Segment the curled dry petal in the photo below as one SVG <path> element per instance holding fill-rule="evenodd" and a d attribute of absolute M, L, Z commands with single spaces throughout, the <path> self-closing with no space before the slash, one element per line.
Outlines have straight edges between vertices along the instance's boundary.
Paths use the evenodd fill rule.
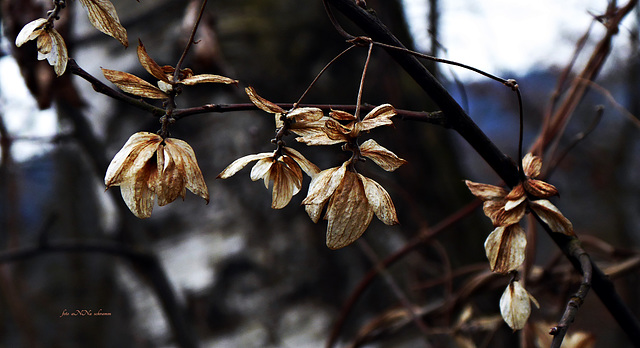
<path fill-rule="evenodd" d="M 209 195 L 208 190 L 194 152 L 191 146 L 183 140 L 172 138 L 165 139 L 166 146 L 173 150 L 169 153 L 173 153 L 184 163 L 184 171 L 186 188 L 190 190 L 193 193 L 203 198 L 208 204 L 209 200 Z M 184 191 L 181 196 L 184 198 Z"/>
<path fill-rule="evenodd" d="M 522 160 L 523 170 L 526 176 L 530 178 L 537 178 L 540 174 L 542 165 L 542 161 L 540 157 L 536 156 L 531 153 L 527 153 Z"/>
<path fill-rule="evenodd" d="M 194 75 L 187 78 L 181 80 L 180 83 L 187 85 L 193 85 L 203 83 L 211 83 L 234 84 L 238 85 L 238 81 L 230 78 L 218 75 L 210 74 L 200 74 L 198 75 Z"/>
<path fill-rule="evenodd" d="M 517 224 L 513 224 L 505 227 L 503 226 L 497 227 L 487 238 L 484 245 L 487 257 L 490 263 L 491 270 L 494 272 L 504 274 L 517 269 L 524 261 L 526 248 L 526 235 L 523 229 Z"/>
<path fill-rule="evenodd" d="M 396 210 L 391 198 L 385 189 L 375 181 L 358 174 L 359 178 L 363 185 L 367 201 L 371 206 L 377 218 L 387 225 L 394 225 L 399 223 L 397 217 Z"/>
<path fill-rule="evenodd" d="M 124 72 L 106 69 L 102 69 L 103 74 L 107 80 L 115 84 L 118 88 L 127 93 L 142 97 L 154 99 L 164 99 L 168 98 L 168 95 L 158 88 L 146 81 L 134 75 Z"/>
<path fill-rule="evenodd" d="M 503 199 L 508 193 L 505 189 L 497 186 L 486 184 L 473 182 L 465 179 L 465 183 L 473 195 L 484 201 L 498 199 Z"/>
<path fill-rule="evenodd" d="M 265 182 L 273 182 L 272 197 L 272 209 L 280 209 L 286 206 L 291 200 L 293 195 L 297 194 L 300 191 L 302 179 L 302 174 L 297 172 L 300 168 L 294 163 L 289 162 L 290 158 L 285 156 L 282 161 L 279 160 L 275 162 L 268 174 L 265 178 Z"/>
<path fill-rule="evenodd" d="M 269 153 L 264 153 L 249 155 L 243 157 L 238 159 L 233 162 L 222 171 L 216 178 L 225 179 L 231 177 L 244 167 L 250 162 L 266 158 L 272 157 L 274 153 L 268 152 Z"/>
<path fill-rule="evenodd" d="M 500 308 L 501 314 L 505 322 L 514 330 L 519 330 L 523 328 L 530 315 L 531 309 L 530 301 L 533 301 L 537 308 L 539 305 L 535 298 L 526 291 L 518 281 L 511 281 L 501 297 L 500 302 Z"/>
<path fill-rule="evenodd" d="M 139 61 L 144 68 L 148 72 L 157 79 L 166 83 L 172 83 L 168 77 L 163 68 L 159 66 L 156 61 L 149 56 L 141 40 L 139 40 L 139 44 L 137 49 L 137 53 Z"/>
<path fill-rule="evenodd" d="M 15 44 L 17 47 L 21 47 L 25 43 L 36 38 L 41 35 L 44 30 L 45 26 L 48 22 L 46 18 L 39 18 L 28 23 L 24 26 L 16 37 Z"/>
<path fill-rule="evenodd" d="M 350 162 L 346 161 L 341 167 L 330 168 L 322 171 L 312 178 L 307 197 L 303 200 L 302 204 L 306 205 L 311 204 L 324 204 L 334 193 L 338 186 L 339 186 L 345 175 L 347 166 Z"/>
<path fill-rule="evenodd" d="M 518 223 L 525 214 L 526 206 L 525 204 L 520 204 L 507 211 L 505 208 L 507 201 L 503 199 L 499 200 L 488 200 L 483 203 L 483 210 L 486 216 L 490 218 L 494 226 L 506 226 Z"/>
<path fill-rule="evenodd" d="M 397 114 L 395 108 L 389 104 L 384 104 L 379 106 L 378 106 L 369 112 L 364 118 L 361 123 L 360 130 L 363 131 L 367 131 L 378 127 L 388 125 L 393 125 L 391 118 Z"/>
<path fill-rule="evenodd" d="M 323 130 L 328 138 L 335 141 L 340 142 L 345 142 L 349 141 L 352 129 L 344 126 L 336 120 L 329 118 L 325 123 Z"/>
<path fill-rule="evenodd" d="M 287 112 L 279 106 L 263 98 L 258 95 L 253 87 L 248 87 L 244 89 L 246 93 L 249 97 L 253 104 L 264 111 L 271 113 L 283 114 Z"/>
<path fill-rule="evenodd" d="M 37 37 L 38 60 L 42 60 L 46 59 L 50 65 L 54 67 L 54 70 L 57 76 L 61 76 L 65 72 L 68 60 L 68 54 L 65 42 L 60 34 L 53 28 L 45 27 L 43 31 Z"/>
<path fill-rule="evenodd" d="M 297 108 L 287 113 L 286 117 L 293 120 L 297 123 L 298 122 L 305 122 L 303 123 L 319 121 L 323 118 L 324 114 L 322 110 L 318 108 L 310 107 L 300 107 L 302 108 Z"/>
<path fill-rule="evenodd" d="M 299 152 L 292 148 L 287 147 L 283 147 L 283 153 L 292 158 L 307 175 L 313 178 L 317 174 L 321 171 L 317 166 L 307 159 Z"/>
<path fill-rule="evenodd" d="M 332 118 L 336 120 L 347 121 L 357 121 L 356 117 L 352 114 L 345 111 L 339 110 L 332 110 L 329 115 Z"/>
<path fill-rule="evenodd" d="M 407 162 L 406 160 L 402 159 L 397 156 L 392 152 L 385 148 L 381 146 L 373 139 L 369 139 L 363 143 L 359 146 L 361 154 L 365 156 L 373 161 L 382 168 L 386 171 L 394 171 Z"/>
<path fill-rule="evenodd" d="M 107 188 L 115 186 L 124 181 L 129 179 L 130 172 L 137 172 L 153 154 L 163 139 L 157 134 L 145 132 L 139 132 L 132 135 L 114 157 L 107 169 L 105 177 L 105 184 Z M 147 149 L 148 144 L 151 146 Z"/>
<path fill-rule="evenodd" d="M 119 19 L 114 6 L 109 0 L 79 0 L 87 10 L 89 19 L 93 26 L 100 31 L 118 40 L 123 46 L 128 47 L 128 42 L 126 29 L 120 24 Z"/>
<path fill-rule="evenodd" d="M 327 246 L 331 249 L 338 249 L 346 246 L 352 243 L 360 237 L 369 225 L 373 216 L 373 211 L 368 203 L 362 182 L 358 179 L 358 174 L 347 171 L 329 202 L 325 218 L 328 222 L 326 241 Z"/>
<path fill-rule="evenodd" d="M 569 236 L 575 236 L 572 224 L 560 211 L 560 210 L 547 200 L 536 200 L 529 203 L 530 207 L 549 227 L 553 232 L 562 233 Z"/>
<path fill-rule="evenodd" d="M 524 186 L 527 192 L 533 196 L 537 198 L 541 198 L 545 199 L 554 196 L 558 194 L 556 187 L 546 182 L 534 179 L 529 179 L 524 182 Z"/>
<path fill-rule="evenodd" d="M 269 182 L 267 174 L 271 169 L 275 162 L 274 158 L 270 156 L 270 157 L 260 159 L 252 168 L 251 172 L 250 177 L 252 181 L 256 181 L 264 178 L 265 187 L 268 188 Z"/>

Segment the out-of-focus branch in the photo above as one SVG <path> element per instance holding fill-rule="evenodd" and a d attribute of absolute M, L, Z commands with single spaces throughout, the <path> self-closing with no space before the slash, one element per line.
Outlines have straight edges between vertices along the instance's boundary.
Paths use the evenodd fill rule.
<path fill-rule="evenodd" d="M 569 327 L 574 321 L 578 310 L 583 303 L 591 287 L 592 271 L 592 262 L 590 257 L 582 248 L 577 240 L 571 243 L 571 251 L 575 259 L 579 260 L 583 275 L 583 279 L 578 291 L 571 298 L 568 303 L 564 313 L 561 319 L 557 325 L 551 329 L 550 334 L 554 336 L 552 341 L 551 348 L 560 348 L 563 340 Z"/>

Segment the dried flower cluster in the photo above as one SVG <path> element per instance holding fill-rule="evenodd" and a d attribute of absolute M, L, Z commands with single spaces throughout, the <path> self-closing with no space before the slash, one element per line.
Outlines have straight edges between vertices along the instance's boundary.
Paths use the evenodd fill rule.
<path fill-rule="evenodd" d="M 307 196 L 302 203 L 311 219 L 317 223 L 326 205 L 326 211 L 324 217 L 328 222 L 326 242 L 329 248 L 336 249 L 349 245 L 361 236 L 369 225 L 374 214 L 386 225 L 398 224 L 395 208 L 387 191 L 374 181 L 356 172 L 355 161 L 368 158 L 387 171 L 393 171 L 406 162 L 371 139 L 358 146 L 357 140 L 361 133 L 383 125 L 392 125 L 391 117 L 395 115 L 395 109 L 389 104 L 379 106 L 370 111 L 362 120 L 345 111 L 333 110 L 326 117 L 321 109 L 304 107 L 286 111 L 279 106 L 261 97 L 250 87 L 245 90 L 252 101 L 258 108 L 275 115 L 277 135 L 273 142 L 279 147 L 272 153 L 265 153 L 246 156 L 235 161 L 222 171 L 218 178 L 228 178 L 236 173 L 251 161 L 259 160 L 251 171 L 251 180 L 264 179 L 266 188 L 272 181 L 272 208 L 278 209 L 287 205 L 293 196 L 300 191 L 303 171 L 312 178 Z M 321 171 L 298 152 L 285 146 L 282 137 L 290 132 L 298 135 L 296 141 L 310 145 L 330 145 L 344 143 L 343 149 L 351 151 L 353 156 L 340 166 Z"/>
<path fill-rule="evenodd" d="M 120 151 L 115 155 L 108 168 L 105 177 L 105 184 L 107 189 L 113 186 L 120 186 L 123 199 L 131 211 L 139 218 L 150 218 L 156 196 L 159 207 L 173 202 L 178 196 L 184 199 L 187 189 L 209 202 L 209 194 L 193 150 L 186 142 L 178 139 L 168 138 L 164 139 L 157 134 L 145 132 L 138 132 L 131 136 Z"/>
<path fill-rule="evenodd" d="M 61 35 L 54 27 L 54 22 L 60 9 L 65 8 L 65 1 L 56 2 L 56 8 L 51 11 L 49 18 L 39 18 L 28 23 L 22 28 L 15 41 L 16 46 L 20 47 L 27 42 L 32 40 L 37 39 L 38 60 L 42 60 L 46 59 L 50 65 L 54 67 L 55 74 L 59 76 L 65 72 L 68 59 L 68 54 L 65 42 Z M 114 6 L 109 0 L 80 0 L 80 2 L 87 11 L 88 17 L 91 23 L 95 28 L 108 35 L 118 40 L 123 46 L 127 47 L 128 43 L 127 34 L 125 28 L 121 25 Z"/>
<path fill-rule="evenodd" d="M 528 152 L 522 160 L 522 168 L 525 176 L 524 180 L 510 191 L 500 187 L 486 184 L 465 181 L 472 194 L 479 198 L 483 201 L 483 209 L 486 216 L 490 218 L 495 228 L 485 241 L 485 250 L 492 272 L 504 274 L 515 271 L 524 263 L 526 248 L 526 235 L 519 223 L 528 210 L 533 212 L 550 227 L 552 231 L 572 236 L 574 233 L 572 223 L 547 199 L 558 194 L 558 190 L 552 185 L 536 179 L 540 175 L 542 164 L 541 158 Z M 521 329 L 529 316 L 530 311 L 529 298 L 534 298 L 516 281 L 512 281 L 501 299 L 501 312 L 506 322 L 514 329 Z"/>

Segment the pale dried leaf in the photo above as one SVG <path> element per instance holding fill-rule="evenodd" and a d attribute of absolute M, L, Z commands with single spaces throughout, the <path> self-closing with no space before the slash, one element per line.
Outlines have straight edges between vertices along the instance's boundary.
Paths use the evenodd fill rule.
<path fill-rule="evenodd" d="M 50 64 L 54 66 L 54 70 L 57 76 L 61 76 L 65 71 L 67 66 L 68 58 L 68 52 L 64 40 L 60 34 L 55 29 L 51 28 L 45 30 L 51 37 L 53 48 L 52 52 L 49 53 L 52 59 L 47 58 Z"/>
<path fill-rule="evenodd" d="M 108 166 L 105 177 L 105 184 L 107 188 L 118 185 L 124 180 L 124 174 L 128 172 L 133 165 L 135 160 L 143 149 L 145 148 L 145 144 L 157 143 L 158 145 L 163 139 L 157 134 L 145 132 L 139 132 L 132 135 L 121 149 L 116 154 Z M 146 153 L 146 156 L 150 156 L 154 153 Z"/>
<path fill-rule="evenodd" d="M 298 164 L 291 156 L 284 155 L 279 158 L 279 162 L 283 162 L 287 165 L 283 168 L 290 173 L 292 178 L 294 179 L 295 185 L 298 189 L 294 194 L 295 195 L 299 190 L 302 184 L 303 176 L 303 172 Z"/>
<path fill-rule="evenodd" d="M 342 181 L 335 191 L 329 202 L 325 218 L 328 222 L 326 240 L 327 246 L 331 249 L 338 249 L 346 246 L 352 243 L 362 235 L 370 223 L 374 213 L 367 201 L 363 186 L 355 173 L 347 171 Z"/>
<path fill-rule="evenodd" d="M 379 166 L 386 171 L 393 172 L 408 161 L 400 158 L 392 152 L 385 148 L 381 146 L 373 139 L 369 139 L 363 143 L 359 146 L 361 154 L 375 162 Z"/>
<path fill-rule="evenodd" d="M 557 195 L 558 191 L 555 186 L 552 185 L 543 181 L 538 180 L 534 179 L 527 179 L 524 183 L 525 190 L 530 194 L 535 197 L 545 199 Z"/>
<path fill-rule="evenodd" d="M 332 110 L 329 115 L 332 118 L 336 120 L 347 121 L 356 121 L 356 117 L 352 114 L 345 111 L 339 110 Z"/>
<path fill-rule="evenodd" d="M 505 274 L 516 269 L 524 262 L 527 242 L 525 231 L 517 224 L 505 227 L 501 226 L 496 228 L 488 237 L 484 244 L 486 255 L 490 263 L 491 271 L 498 273 Z"/>
<path fill-rule="evenodd" d="M 15 41 L 15 46 L 20 47 L 25 43 L 36 38 L 44 32 L 44 28 L 48 21 L 44 18 L 39 18 L 26 24 L 17 35 Z"/>
<path fill-rule="evenodd" d="M 250 162 L 266 158 L 274 156 L 272 152 L 262 153 L 249 155 L 242 157 L 238 159 L 233 162 L 222 171 L 216 178 L 224 179 L 228 178 L 232 176 L 247 165 Z"/>
<path fill-rule="evenodd" d="M 313 177 L 309 186 L 308 194 L 302 204 L 324 204 L 335 191 L 345 177 L 346 169 L 349 162 L 345 162 L 341 167 L 337 167 L 324 170 Z"/>
<path fill-rule="evenodd" d="M 218 75 L 210 74 L 200 74 L 198 75 L 194 75 L 184 79 L 179 82 L 185 85 L 192 85 L 204 83 L 216 83 L 229 84 L 233 84 L 237 85 L 239 81 L 230 78 Z"/>
<path fill-rule="evenodd" d="M 547 200 L 536 200 L 530 202 L 530 207 L 549 227 L 553 232 L 562 233 L 569 236 L 575 236 L 572 224 L 561 212 L 560 210 Z"/>
<path fill-rule="evenodd" d="M 505 210 L 505 206 L 507 202 L 505 199 L 500 199 L 498 200 L 488 200 L 483 203 L 483 210 L 486 216 L 490 218 L 494 226 L 506 226 L 518 223 L 522 218 L 525 214 L 526 206 L 525 204 L 520 204 L 508 211 Z"/>
<path fill-rule="evenodd" d="M 359 177 L 363 185 L 366 198 L 368 202 L 371 206 L 377 218 L 387 225 L 394 225 L 399 223 L 397 216 L 395 207 L 390 196 L 383 187 L 373 180 L 358 174 Z"/>
<path fill-rule="evenodd" d="M 113 83 L 123 91 L 137 96 L 154 99 L 165 99 L 169 96 L 166 94 L 157 87 L 142 79 L 134 75 L 124 72 L 106 69 L 102 68 L 102 72 L 106 79 Z"/>
<path fill-rule="evenodd" d="M 152 161 L 146 161 L 142 167 L 136 171 L 134 176 L 121 185 L 121 194 L 126 204 L 132 213 L 137 217 L 142 219 L 150 217 L 152 212 L 155 195 L 151 188 L 155 187 L 157 176 L 157 169 L 156 164 Z"/>
<path fill-rule="evenodd" d="M 286 117 L 295 121 L 294 123 L 305 123 L 319 121 L 324 117 L 324 113 L 321 109 L 312 107 L 300 107 L 302 108 L 297 108 L 287 113 Z"/>
<path fill-rule="evenodd" d="M 505 197 L 508 192 L 503 188 L 496 186 L 482 183 L 478 183 L 467 180 L 465 180 L 465 183 L 473 195 L 484 201 L 490 200 L 501 199 Z"/>
<path fill-rule="evenodd" d="M 292 198 L 292 196 L 298 193 L 301 187 L 301 182 L 296 173 L 288 169 L 285 163 L 278 161 L 276 164 L 275 169 L 276 175 L 272 179 L 273 183 L 272 202 L 271 208 L 276 209 L 280 209 L 286 206 Z"/>
<path fill-rule="evenodd" d="M 244 89 L 246 93 L 249 97 L 253 104 L 264 111 L 271 113 L 283 114 L 287 112 L 279 106 L 259 96 L 253 87 L 248 87 Z"/>
<path fill-rule="evenodd" d="M 157 195 L 157 202 L 159 206 L 163 206 L 172 202 L 180 196 L 184 199 L 185 193 L 185 181 L 187 180 L 185 166 L 181 152 L 168 141 L 165 146 L 160 145 L 157 151 L 157 164 L 159 171 L 158 185 L 155 191 Z"/>
<path fill-rule="evenodd" d="M 118 40 L 123 46 L 128 47 L 128 42 L 126 29 L 121 25 L 114 6 L 109 0 L 79 0 L 87 10 L 89 19 L 91 23 L 96 29 Z"/>
<path fill-rule="evenodd" d="M 523 328 L 529 318 L 531 311 L 530 300 L 531 302 L 532 297 L 518 281 L 512 281 L 508 286 L 501 297 L 500 302 L 500 310 L 504 321 L 514 330 L 519 330 Z"/>
<path fill-rule="evenodd" d="M 291 157 L 299 166 L 309 177 L 313 177 L 321 171 L 317 166 L 307 159 L 298 151 L 292 148 L 287 147 L 283 147 L 283 153 Z"/>
<path fill-rule="evenodd" d="M 208 189 L 204 180 L 204 178 L 200 169 L 194 152 L 191 146 L 186 142 L 182 140 L 173 138 L 164 139 L 167 145 L 179 149 L 179 154 L 184 164 L 185 182 L 187 190 L 188 189 L 193 193 L 203 198 L 209 204 L 209 196 Z M 181 194 L 184 198 L 184 193 Z"/>
<path fill-rule="evenodd" d="M 536 156 L 531 153 L 527 153 L 522 160 L 523 164 L 523 170 L 526 176 L 530 178 L 537 178 L 540 174 L 542 165 L 542 161 L 540 157 Z"/>
<path fill-rule="evenodd" d="M 266 157 L 268 158 L 263 158 L 257 161 L 255 165 L 251 169 L 250 177 L 252 181 L 256 181 L 261 179 L 265 179 L 265 187 L 268 188 L 269 181 L 267 175 L 276 161 L 271 157 Z"/>
<path fill-rule="evenodd" d="M 513 200 L 509 199 L 507 199 L 504 206 L 504 211 L 508 212 L 516 208 L 522 204 L 525 200 L 527 196 L 523 195 Z"/>
<path fill-rule="evenodd" d="M 137 53 L 139 61 L 144 68 L 148 72 L 157 79 L 165 83 L 170 84 L 172 83 L 162 67 L 159 66 L 156 61 L 149 56 L 141 40 L 139 40 L 139 44 L 137 48 Z"/>
<path fill-rule="evenodd" d="M 376 128 L 380 126 L 393 125 L 391 118 L 396 115 L 395 109 L 389 104 L 384 104 L 375 108 L 368 113 L 365 117 L 360 124 L 360 131 L 367 131 Z"/>
<path fill-rule="evenodd" d="M 305 205 L 305 210 L 313 222 L 316 223 L 319 221 L 324 203 L 320 204 L 309 204 Z"/>
<path fill-rule="evenodd" d="M 344 142 L 349 141 L 349 134 L 351 133 L 351 129 L 344 126 L 337 121 L 333 119 L 329 119 L 325 122 L 323 130 L 328 138 L 335 141 Z"/>

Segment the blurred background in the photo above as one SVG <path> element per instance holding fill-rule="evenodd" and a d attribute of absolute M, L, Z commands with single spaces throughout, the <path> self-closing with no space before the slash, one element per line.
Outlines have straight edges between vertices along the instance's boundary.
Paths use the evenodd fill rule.
<path fill-rule="evenodd" d="M 193 146 L 212 198 L 208 205 L 192 194 L 165 207 L 155 207 L 151 219 L 137 220 L 123 204 L 118 187 L 104 191 L 103 177 L 108 163 L 133 132 L 159 130 L 158 118 L 94 92 L 87 82 L 68 73 L 57 79 L 48 63 L 38 60 L 34 42 L 17 49 L 13 43 L 21 27 L 53 7 L 49 1 L 1 0 L 2 30 L 0 69 L 0 347 L 321 347 L 333 336 L 339 346 L 396 347 L 512 347 L 521 342 L 536 342 L 535 324 L 556 322 L 580 279 L 546 235 L 532 231 L 529 289 L 543 307 L 533 311 L 530 328 L 515 334 L 500 320 L 498 300 L 510 278 L 490 275 L 482 243 L 493 228 L 480 209 L 471 210 L 442 231 L 435 232 L 440 223 L 475 202 L 462 180 L 499 184 L 499 178 L 457 134 L 434 125 L 396 119 L 394 128 L 376 129 L 367 135 L 409 162 L 391 174 L 366 161 L 358 169 L 387 189 L 397 207 L 400 225 L 389 227 L 374 219 L 360 242 L 334 252 L 325 246 L 326 222 L 312 223 L 300 205 L 309 182 L 284 210 L 270 210 L 271 195 L 260 182 L 251 182 L 248 168 L 225 180 L 214 180 L 220 171 L 240 156 L 273 150 L 273 115 L 255 111 L 203 114 L 186 117 L 172 127 L 171 134 Z M 572 222 L 586 249 L 615 280 L 617 288 L 634 313 L 639 314 L 640 178 L 638 13 L 635 9 L 623 23 L 594 87 L 585 95 L 549 158 L 554 165 L 548 179 L 562 194 L 553 201 Z M 606 0 L 525 3 L 421 0 L 367 0 L 368 5 L 402 42 L 423 52 L 455 60 L 518 82 L 523 92 L 525 116 L 525 149 L 536 140 L 555 93 L 562 97 L 567 85 L 557 88 L 582 36 L 585 44 L 567 78 L 579 73 L 603 35 L 605 18 L 594 19 L 608 8 Z M 294 103 L 326 63 L 348 46 L 329 22 L 321 1 L 266 0 L 210 1 L 185 65 L 197 73 L 215 73 L 240 80 L 240 87 L 208 85 L 190 88 L 177 98 L 178 107 L 249 102 L 242 87 L 253 86 L 261 96 L 273 102 Z M 113 1 L 131 42 L 128 49 L 91 27 L 79 2 L 69 2 L 55 28 L 64 35 L 71 57 L 88 72 L 106 83 L 99 68 L 127 71 L 155 83 L 138 62 L 135 50 L 138 37 L 159 65 L 175 65 L 187 41 L 200 5 L 198 1 Z M 508 88 L 466 70 L 424 62 L 504 153 L 517 158 L 518 118 L 516 97 Z M 363 102 L 374 106 L 387 102 L 403 110 L 436 111 L 435 105 L 384 51 L 375 48 L 365 83 Z M 364 50 L 353 50 L 326 71 L 303 102 L 317 104 L 354 104 L 366 55 Z M 632 346 L 592 292 L 570 332 L 587 331 L 597 347 Z M 338 147 L 306 148 L 289 138 L 287 142 L 323 169 L 340 165 L 348 156 Z M 397 260 L 364 288 L 367 275 L 377 262 L 397 254 Z M 108 316 L 61 316 L 83 310 Z M 360 33 L 344 17 L 337 17 L 351 33 Z M 407 308 L 418 314 L 425 326 L 417 326 Z M 554 324 L 540 324 L 543 332 Z M 410 253 L 400 253 L 414 243 Z"/>

